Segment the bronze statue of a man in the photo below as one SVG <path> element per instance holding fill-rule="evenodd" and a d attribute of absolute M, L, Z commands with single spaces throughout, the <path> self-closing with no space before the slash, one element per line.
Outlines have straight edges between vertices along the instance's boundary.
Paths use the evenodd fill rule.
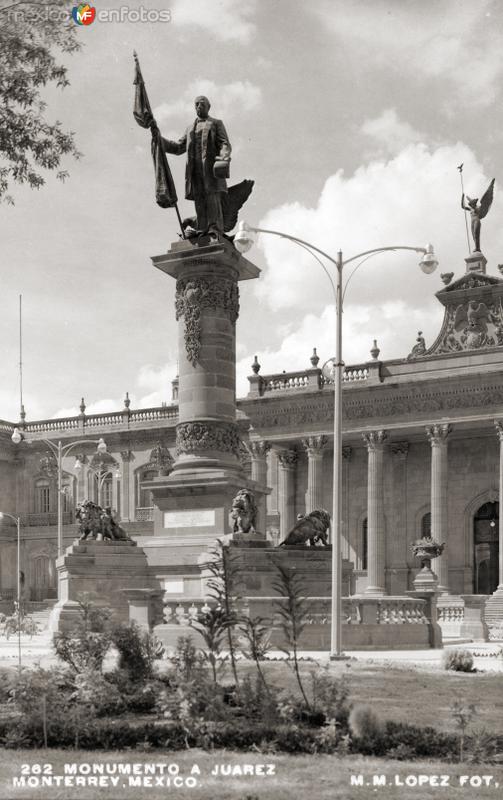
<path fill-rule="evenodd" d="M 231 146 L 224 126 L 221 120 L 209 116 L 210 102 L 205 96 L 198 96 L 195 100 L 196 119 L 188 128 L 178 142 L 169 140 L 163 138 L 165 152 L 178 155 L 187 153 L 185 180 L 185 198 L 195 202 L 198 230 L 209 234 L 216 238 L 225 231 L 222 206 L 222 195 L 227 192 L 227 183 L 221 172 L 226 172 L 228 178 L 228 164 L 230 160 Z M 216 171 L 214 162 L 219 162 Z"/>

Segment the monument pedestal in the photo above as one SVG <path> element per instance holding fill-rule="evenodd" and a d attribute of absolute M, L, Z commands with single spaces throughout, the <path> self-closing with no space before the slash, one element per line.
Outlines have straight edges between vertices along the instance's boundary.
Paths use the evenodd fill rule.
<path fill-rule="evenodd" d="M 465 258 L 466 268 L 466 272 L 476 272 L 484 274 L 486 273 L 486 268 L 487 260 L 484 255 L 480 252 L 475 251 L 469 256 Z"/>
<path fill-rule="evenodd" d="M 81 615 L 78 600 L 87 595 L 89 599 L 101 606 L 109 607 L 118 621 L 128 621 L 129 617 L 128 601 L 123 591 L 126 587 L 142 589 L 153 585 L 148 573 L 147 559 L 142 549 L 133 541 L 85 541 L 75 540 L 63 556 L 56 560 L 59 582 L 59 598 L 51 613 L 49 626 L 52 631 L 60 631 L 68 629 L 81 620 Z"/>

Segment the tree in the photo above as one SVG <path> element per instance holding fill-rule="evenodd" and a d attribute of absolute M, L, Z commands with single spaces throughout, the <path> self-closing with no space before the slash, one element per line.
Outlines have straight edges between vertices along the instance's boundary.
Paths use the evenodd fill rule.
<path fill-rule="evenodd" d="M 0 0 L 0 200 L 13 203 L 9 190 L 11 182 L 27 185 L 39 189 L 45 182 L 42 170 L 55 170 L 58 178 L 62 180 L 68 176 L 67 170 L 59 169 L 62 156 L 69 155 L 78 158 L 80 154 L 76 148 L 73 133 L 64 131 L 59 121 L 49 122 L 46 118 L 46 104 L 42 98 L 42 90 L 48 83 L 63 88 L 69 84 L 66 67 L 58 62 L 54 52 L 70 54 L 81 48 L 76 36 L 76 27 L 71 17 L 71 2 L 67 0 L 51 0 L 47 2 L 16 2 L 12 0 Z"/>

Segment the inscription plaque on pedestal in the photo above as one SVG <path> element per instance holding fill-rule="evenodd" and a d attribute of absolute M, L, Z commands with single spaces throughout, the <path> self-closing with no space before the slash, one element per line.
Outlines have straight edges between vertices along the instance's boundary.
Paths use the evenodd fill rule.
<path fill-rule="evenodd" d="M 164 528 L 170 528 L 193 527 L 215 527 L 215 509 L 193 509 L 195 510 L 171 511 L 164 512 Z"/>

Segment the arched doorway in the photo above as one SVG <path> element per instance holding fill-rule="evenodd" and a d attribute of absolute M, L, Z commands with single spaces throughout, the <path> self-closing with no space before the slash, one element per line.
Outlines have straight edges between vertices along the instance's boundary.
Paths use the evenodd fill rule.
<path fill-rule="evenodd" d="M 492 594 L 498 586 L 499 530 L 499 502 L 487 502 L 479 508 L 474 517 L 474 594 Z"/>

